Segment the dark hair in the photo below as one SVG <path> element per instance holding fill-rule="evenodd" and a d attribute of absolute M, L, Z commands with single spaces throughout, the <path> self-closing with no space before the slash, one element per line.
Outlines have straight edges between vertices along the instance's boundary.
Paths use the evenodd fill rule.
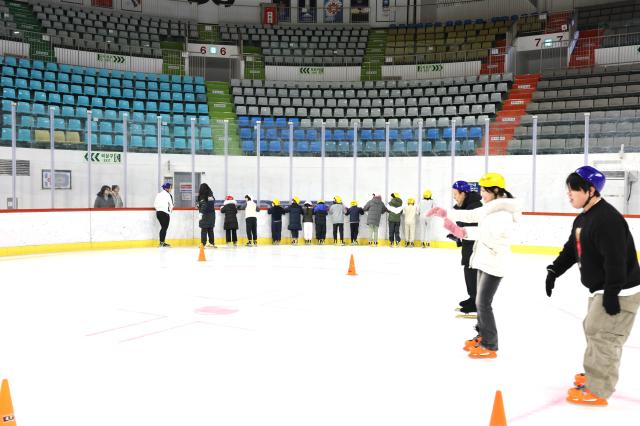
<path fill-rule="evenodd" d="M 119 190 L 119 185 L 112 185 L 111 188 L 112 192 L 113 190 L 114 192 L 117 187 Z"/>
<path fill-rule="evenodd" d="M 568 175 L 566 179 L 566 184 L 570 189 L 574 191 L 578 191 L 589 192 L 592 187 L 595 189 L 594 196 L 599 197 L 600 194 L 591 183 L 587 181 L 578 174 L 574 172 Z"/>
<path fill-rule="evenodd" d="M 250 201 L 252 200 L 250 196 L 249 195 L 245 195 L 245 196 L 244 198 L 248 200 L 246 201 Z"/>
<path fill-rule="evenodd" d="M 213 197 L 213 194 L 211 188 L 206 183 L 202 183 L 199 188 L 198 201 L 207 201 L 208 197 Z"/>
<path fill-rule="evenodd" d="M 484 189 L 488 192 L 493 193 L 496 197 L 497 198 L 505 198 L 503 197 L 510 198 L 514 198 L 512 194 L 508 191 L 506 189 L 500 188 L 496 186 L 491 186 L 493 187 L 484 187 Z"/>
<path fill-rule="evenodd" d="M 100 190 L 97 196 L 102 197 L 104 197 L 105 193 L 106 190 L 110 190 L 111 189 L 109 185 L 103 185 Z"/>

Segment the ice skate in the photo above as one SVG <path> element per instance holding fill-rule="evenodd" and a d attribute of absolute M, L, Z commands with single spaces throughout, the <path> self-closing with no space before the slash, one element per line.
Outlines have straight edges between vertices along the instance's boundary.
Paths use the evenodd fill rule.
<path fill-rule="evenodd" d="M 475 359 L 492 359 L 497 357 L 497 351 L 492 350 L 485 348 L 481 345 L 477 345 L 470 349 L 468 356 Z"/>
<path fill-rule="evenodd" d="M 567 401 L 572 403 L 584 405 L 599 406 L 604 406 L 608 405 L 607 400 L 591 393 L 586 387 L 582 386 L 578 386 L 568 390 L 568 395 L 566 399 Z"/>
<path fill-rule="evenodd" d="M 482 336 L 478 335 L 472 339 L 468 340 L 465 341 L 463 349 L 466 351 L 469 351 L 476 346 L 479 345 L 482 340 Z"/>

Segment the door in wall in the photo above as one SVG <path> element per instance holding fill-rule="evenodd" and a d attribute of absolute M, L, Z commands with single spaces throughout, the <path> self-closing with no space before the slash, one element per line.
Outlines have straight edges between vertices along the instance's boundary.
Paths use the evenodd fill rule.
<path fill-rule="evenodd" d="M 196 200 L 198 191 L 201 181 L 201 173 L 197 172 L 195 174 L 195 185 L 192 185 L 190 172 L 176 172 L 174 175 L 174 201 L 175 207 L 194 207 Z"/>

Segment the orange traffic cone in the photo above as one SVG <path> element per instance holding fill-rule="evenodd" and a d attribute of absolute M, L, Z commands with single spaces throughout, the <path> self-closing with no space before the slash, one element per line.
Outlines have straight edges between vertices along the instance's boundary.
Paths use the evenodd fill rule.
<path fill-rule="evenodd" d="M 16 426 L 17 424 L 15 420 L 13 407 L 10 392 L 8 381 L 5 378 L 2 382 L 2 385 L 0 389 L 0 421 L 3 426 Z"/>
<path fill-rule="evenodd" d="M 355 267 L 354 256 L 352 255 L 351 254 L 349 268 L 347 274 L 347 275 L 351 276 L 355 276 L 357 275 Z"/>
<path fill-rule="evenodd" d="M 204 249 L 204 247 L 201 243 L 199 254 L 198 261 L 202 261 L 200 262 L 206 261 L 206 259 Z"/>
<path fill-rule="evenodd" d="M 506 417 L 503 402 L 502 393 L 498 389 L 495 396 L 492 414 L 489 426 L 507 426 Z"/>

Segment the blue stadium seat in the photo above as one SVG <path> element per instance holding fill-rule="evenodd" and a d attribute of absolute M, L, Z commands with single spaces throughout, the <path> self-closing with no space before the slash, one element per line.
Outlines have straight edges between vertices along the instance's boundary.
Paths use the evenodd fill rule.
<path fill-rule="evenodd" d="M 96 96 L 96 88 L 91 86 L 85 86 L 84 89 L 84 94 L 88 96 Z"/>
<path fill-rule="evenodd" d="M 185 138 L 179 137 L 181 138 L 175 138 L 174 141 L 174 148 L 179 149 L 186 149 L 187 147 L 187 141 Z"/>
<path fill-rule="evenodd" d="M 99 131 L 102 133 L 112 133 L 113 131 L 113 127 L 111 122 L 109 121 L 101 121 L 99 124 Z"/>
<path fill-rule="evenodd" d="M 177 137 L 186 137 L 187 135 L 187 130 L 182 126 L 174 126 L 173 130 L 174 132 L 174 136 Z"/>
<path fill-rule="evenodd" d="M 0 139 L 4 141 L 11 141 L 12 139 L 12 133 L 11 128 L 9 128 L 3 127 L 2 130 L 1 138 Z"/>
<path fill-rule="evenodd" d="M 282 149 L 281 142 L 278 140 L 269 140 L 268 143 L 268 152 L 273 153 L 280 153 Z"/>
<path fill-rule="evenodd" d="M 196 99 L 195 94 L 191 93 L 184 93 L 184 101 L 186 102 L 190 102 L 195 103 L 196 101 Z"/>
<path fill-rule="evenodd" d="M 469 140 L 464 140 L 462 144 L 462 151 L 468 154 L 473 154 L 475 151 L 475 144 L 473 140 L 467 139 Z"/>
<path fill-rule="evenodd" d="M 158 103 L 154 101 L 147 101 L 145 105 L 146 107 L 146 111 L 149 112 L 157 112 L 159 111 L 158 107 Z M 165 104 L 167 112 L 169 107 L 168 104 L 164 103 L 160 103 L 162 104 L 160 105 Z"/>
<path fill-rule="evenodd" d="M 121 134 L 116 134 L 114 138 L 114 145 L 117 146 L 123 146 L 123 135 Z"/>
<path fill-rule="evenodd" d="M 37 104 L 33 104 L 31 109 L 31 113 L 35 115 L 45 115 L 47 114 L 46 110 L 45 105 L 40 103 L 35 103 Z M 20 106 L 20 103 L 17 105 Z"/>
<path fill-rule="evenodd" d="M 14 88 L 4 87 L 2 92 L 3 94 L 3 98 L 8 99 L 16 99 L 16 92 Z"/>
<path fill-rule="evenodd" d="M 160 82 L 159 89 L 162 92 L 169 92 L 171 91 L 170 84 L 166 82 Z"/>
<path fill-rule="evenodd" d="M 150 148 L 157 148 L 157 140 L 156 136 L 145 136 L 144 141 L 144 146 Z"/>
<path fill-rule="evenodd" d="M 83 129 L 80 120 L 76 119 L 70 119 L 67 126 L 68 130 L 73 131 L 82 131 Z"/>
<path fill-rule="evenodd" d="M 20 142 L 30 142 L 32 141 L 31 134 L 31 130 L 29 129 L 18 129 L 17 141 Z"/>
<path fill-rule="evenodd" d="M 334 131 L 331 129 L 326 129 L 325 132 L 325 141 L 335 140 L 334 137 Z"/>
<path fill-rule="evenodd" d="M 76 108 L 76 116 L 77 118 L 81 118 L 83 119 L 87 117 L 87 108 L 83 106 L 79 106 L 77 107 Z"/>
<path fill-rule="evenodd" d="M 132 137 L 131 135 L 131 146 L 134 147 L 142 147 L 143 145 L 143 141 L 142 136 L 137 135 L 133 135 Z"/>
<path fill-rule="evenodd" d="M 240 116 L 239 118 L 238 116 L 238 126 L 242 128 L 243 127 L 248 127 L 251 125 L 250 122 L 249 117 L 244 116 Z"/>
<path fill-rule="evenodd" d="M 334 132 L 333 140 L 337 141 L 341 141 L 346 140 L 346 134 L 344 130 L 342 129 L 335 129 Z"/>
<path fill-rule="evenodd" d="M 94 108 L 96 109 L 92 109 L 92 115 L 93 119 L 99 120 L 103 118 L 104 114 L 104 110 L 100 108 Z"/>
<path fill-rule="evenodd" d="M 61 83 L 69 83 L 70 81 L 70 79 L 69 74 L 65 73 L 58 73 L 58 82 Z"/>
<path fill-rule="evenodd" d="M 312 141 L 316 141 L 320 139 L 317 129 L 313 128 L 307 130 L 307 140 L 311 142 Z"/>
<path fill-rule="evenodd" d="M 122 94 L 120 89 L 118 88 L 110 88 L 109 91 L 109 96 L 116 99 L 122 97 Z"/>
<path fill-rule="evenodd" d="M 118 119 L 118 115 L 117 111 L 111 109 L 107 109 L 104 113 L 104 119 L 108 120 L 112 120 L 114 121 Z"/>
<path fill-rule="evenodd" d="M 157 131 L 156 126 L 148 124 L 144 125 L 144 135 L 156 135 L 157 133 Z"/>
<path fill-rule="evenodd" d="M 310 144 L 310 152 L 316 154 L 322 153 L 321 152 L 321 148 L 322 146 L 321 141 L 312 141 Z"/>
<path fill-rule="evenodd" d="M 255 143 L 253 140 L 249 139 L 242 139 L 241 146 L 244 153 L 254 153 L 255 151 Z"/>
<path fill-rule="evenodd" d="M 159 88 L 157 82 L 155 82 L 151 81 L 147 83 L 147 87 L 148 91 L 151 91 L 158 92 Z"/>
<path fill-rule="evenodd" d="M 122 89 L 133 89 L 133 81 L 132 81 L 128 79 L 123 79 L 122 82 Z"/>
<path fill-rule="evenodd" d="M 167 102 L 160 102 L 158 111 L 165 113 L 170 113 L 171 111 L 171 105 Z"/>
<path fill-rule="evenodd" d="M 44 61 L 38 60 L 34 60 L 32 63 L 31 68 L 39 70 L 44 70 L 45 68 Z"/>
<path fill-rule="evenodd" d="M 20 89 L 19 91 L 18 89 L 18 100 L 26 101 L 30 101 L 31 99 L 31 94 L 29 90 Z"/>
<path fill-rule="evenodd" d="M 192 93 L 196 90 L 194 90 L 194 86 L 191 84 L 184 84 L 183 88 L 183 92 L 188 93 L 194 94 Z"/>
<path fill-rule="evenodd" d="M 335 154 L 337 151 L 337 146 L 336 142 L 332 141 L 326 141 L 325 144 L 325 153 L 328 154 Z"/>
<path fill-rule="evenodd" d="M 468 136 L 468 129 L 465 127 L 460 127 L 456 128 L 456 138 L 465 138 L 465 140 Z"/>
<path fill-rule="evenodd" d="M 118 108 L 122 110 L 130 110 L 130 104 L 128 100 L 124 99 L 119 99 L 118 102 Z"/>
<path fill-rule="evenodd" d="M 96 81 L 95 77 L 91 76 L 85 76 L 84 79 L 84 85 L 89 86 L 94 86 L 96 85 Z"/>
<path fill-rule="evenodd" d="M 448 152 L 447 147 L 447 143 L 443 140 L 439 140 L 435 142 L 435 149 L 434 151 L 436 155 L 440 155 L 445 154 Z"/>
<path fill-rule="evenodd" d="M 385 140 L 385 130 L 383 129 L 375 129 L 373 133 L 373 139 L 377 141 Z M 366 145 L 365 147 L 365 152 L 366 150 Z"/>
<path fill-rule="evenodd" d="M 182 90 L 182 85 L 177 83 L 172 83 L 171 86 L 171 91 L 173 92 L 177 92 L 182 93 L 183 89 Z M 162 84 L 161 85 L 162 87 Z"/>
<path fill-rule="evenodd" d="M 469 137 L 473 139 L 478 139 L 482 138 L 482 128 L 480 127 L 471 127 L 470 130 Z"/>
<path fill-rule="evenodd" d="M 109 146 L 113 145 L 112 135 L 102 134 L 100 134 L 99 139 L 99 141 L 100 145 Z"/>
<path fill-rule="evenodd" d="M 28 89 L 28 83 L 27 79 L 20 78 L 16 78 L 15 81 L 15 88 L 20 89 Z"/>
<path fill-rule="evenodd" d="M 84 94 L 84 91 L 82 86 L 80 85 L 71 85 L 70 88 L 70 93 L 74 95 L 80 95 Z"/>
<path fill-rule="evenodd" d="M 122 97 L 126 99 L 133 99 L 134 97 L 134 93 L 133 89 L 127 88 L 128 89 L 123 89 L 122 93 Z"/>
<path fill-rule="evenodd" d="M 25 115 L 21 117 L 20 121 L 20 125 L 21 127 L 30 128 L 34 127 L 34 118 L 31 116 L 27 116 Z"/>
<path fill-rule="evenodd" d="M 206 104 L 199 104 L 197 108 L 197 113 L 199 114 L 208 115 L 209 113 L 208 105 Z"/>
<path fill-rule="evenodd" d="M 94 108 L 104 108 L 104 103 L 101 98 L 96 97 L 91 99 L 91 107 Z"/>
<path fill-rule="evenodd" d="M 89 100 L 88 96 L 78 96 L 77 98 L 76 105 L 79 106 L 88 107 L 89 105 Z"/>
<path fill-rule="evenodd" d="M 240 138 L 243 139 L 251 139 L 252 137 L 252 132 L 250 128 L 244 127 L 245 128 L 240 128 Z"/>
<path fill-rule="evenodd" d="M 309 151 L 309 143 L 306 141 L 299 141 L 301 142 L 297 142 L 294 147 L 296 152 L 301 153 L 308 153 Z"/>
<path fill-rule="evenodd" d="M 139 79 L 136 79 L 134 87 L 139 90 L 146 90 L 147 86 L 145 81 L 138 78 Z"/>
<path fill-rule="evenodd" d="M 71 77 L 71 82 L 72 84 L 81 85 L 83 84 L 83 76 L 79 74 L 72 74 Z"/>
<path fill-rule="evenodd" d="M 147 95 L 146 91 L 142 90 L 135 90 L 135 99 L 140 100 L 145 100 L 147 99 Z"/>
<path fill-rule="evenodd" d="M 350 142 L 342 141 L 337 143 L 337 152 L 342 155 L 347 155 L 350 153 L 351 149 L 350 150 L 351 146 Z"/>
<path fill-rule="evenodd" d="M 439 139 L 440 135 L 439 134 L 439 129 L 435 128 L 429 128 L 428 130 L 427 128 L 426 139 L 431 140 L 435 140 Z"/>
<path fill-rule="evenodd" d="M 42 84 L 40 81 L 34 80 L 30 80 L 29 85 L 29 89 L 33 91 L 41 91 L 42 89 Z"/>
<path fill-rule="evenodd" d="M 191 103 L 188 103 L 184 105 L 184 112 L 188 114 L 197 114 L 197 109 L 195 104 Z M 175 106 L 176 104 L 174 104 L 174 108 Z M 177 104 L 179 105 L 181 105 L 182 104 Z"/>
<path fill-rule="evenodd" d="M 75 105 L 75 97 L 72 95 L 66 94 L 64 95 L 63 96 L 63 104 L 66 105 Z"/>
<path fill-rule="evenodd" d="M 2 75 L 4 76 L 8 76 L 12 77 L 16 75 L 15 74 L 14 68 L 13 68 L 9 66 L 3 66 L 2 69 Z"/>
<path fill-rule="evenodd" d="M 174 103 L 172 108 L 172 112 L 175 114 L 183 114 L 185 113 L 184 106 L 182 103 Z M 162 112 L 162 109 L 161 110 Z"/>
<path fill-rule="evenodd" d="M 305 131 L 301 129 L 295 129 L 294 132 L 294 141 L 297 142 L 304 140 L 305 140 Z"/>
<path fill-rule="evenodd" d="M 200 129 L 200 137 L 203 138 L 210 138 L 212 137 L 211 128 L 209 127 L 205 127 Z"/>
<path fill-rule="evenodd" d="M 160 100 L 162 101 L 171 102 L 172 100 L 171 93 L 167 92 L 160 92 Z"/>
<path fill-rule="evenodd" d="M 49 129 L 50 127 L 50 121 L 48 117 L 38 117 L 37 120 L 37 128 L 42 129 Z"/>
<path fill-rule="evenodd" d="M 371 129 L 362 129 L 360 133 L 360 140 L 365 141 L 369 141 L 373 139 L 373 133 Z"/>
<path fill-rule="evenodd" d="M 405 143 L 402 141 L 394 141 L 392 145 L 392 154 L 397 155 L 405 155 L 406 151 Z"/>
<path fill-rule="evenodd" d="M 25 68 L 17 68 L 16 72 L 16 76 L 20 78 L 23 78 L 28 79 L 29 77 L 29 71 Z"/>
<path fill-rule="evenodd" d="M 202 126 L 210 126 L 210 119 L 208 115 L 202 115 L 198 117 L 198 124 Z"/>
<path fill-rule="evenodd" d="M 422 148 L 423 154 L 428 155 L 432 155 L 433 153 L 433 145 L 431 141 L 423 141 Z"/>
<path fill-rule="evenodd" d="M 417 155 L 418 153 L 418 143 L 414 141 L 410 141 L 406 142 L 406 151 L 408 155 Z M 423 144 L 424 146 L 424 141 Z"/>
<path fill-rule="evenodd" d="M 14 85 L 14 83 L 13 78 L 4 76 L 0 79 L 0 84 L 4 87 L 13 87 Z"/>
<path fill-rule="evenodd" d="M 63 106 L 61 112 L 61 116 L 64 117 L 75 117 L 75 109 L 71 106 Z"/>
<path fill-rule="evenodd" d="M 400 132 L 400 138 L 404 141 L 412 141 L 414 140 L 414 136 L 413 131 L 412 129 L 402 129 Z"/>
<path fill-rule="evenodd" d="M 54 62 L 47 62 L 45 68 L 48 71 L 57 72 L 58 70 L 58 64 Z"/>
<path fill-rule="evenodd" d="M 206 94 L 206 89 L 204 85 L 197 85 L 196 87 L 195 85 L 195 90 L 196 94 Z"/>

